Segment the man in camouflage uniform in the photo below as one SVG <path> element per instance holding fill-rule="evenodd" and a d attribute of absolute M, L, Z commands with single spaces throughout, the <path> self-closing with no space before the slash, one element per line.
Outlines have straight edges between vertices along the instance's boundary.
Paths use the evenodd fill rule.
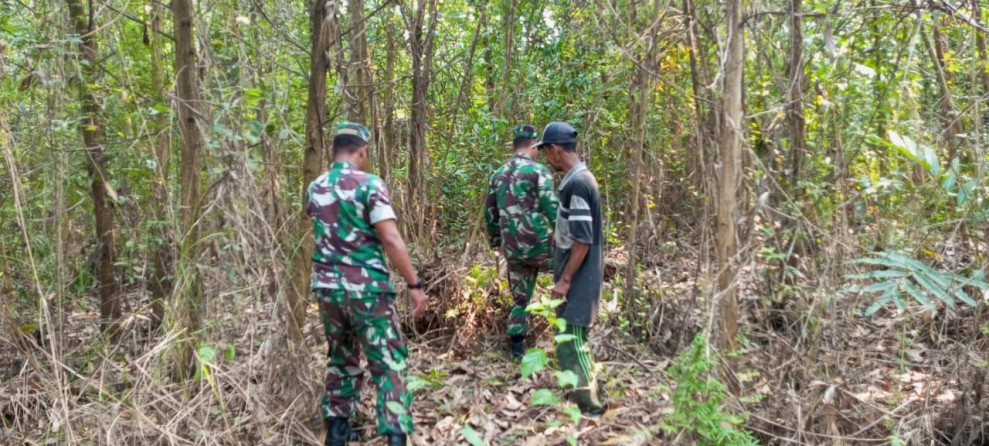
<path fill-rule="evenodd" d="M 325 395 L 322 404 L 323 415 L 328 423 L 326 445 L 345 446 L 352 434 L 348 419 L 353 416 L 364 382 L 359 353 L 364 350 L 367 357 L 367 367 L 377 388 L 378 433 L 389 436 L 388 446 L 406 445 L 406 435 L 412 432 L 411 395 L 405 384 L 408 351 L 400 329 L 395 307 L 395 292 L 385 260 L 385 253 L 407 282 L 411 297 L 414 318 L 426 309 L 426 298 L 404 242 L 397 228 L 387 189 L 380 178 L 363 170 L 368 158 L 369 130 L 360 124 L 345 122 L 338 125 L 332 148 L 334 160 L 329 169 L 308 186 L 306 200 L 307 212 L 313 218 L 316 249 L 313 256 L 314 272 L 311 287 L 318 304 L 329 348 Z"/>
<path fill-rule="evenodd" d="M 528 317 L 527 307 L 532 296 L 538 272 L 552 270 L 552 232 L 557 213 L 557 200 L 550 171 L 532 159 L 537 151 L 535 144 L 537 133 L 533 126 L 521 125 L 514 128 L 514 156 L 491 176 L 485 203 L 486 231 L 490 247 L 500 249 L 508 265 L 509 286 L 513 301 L 508 323 L 511 353 L 516 359 L 524 356 Z"/>

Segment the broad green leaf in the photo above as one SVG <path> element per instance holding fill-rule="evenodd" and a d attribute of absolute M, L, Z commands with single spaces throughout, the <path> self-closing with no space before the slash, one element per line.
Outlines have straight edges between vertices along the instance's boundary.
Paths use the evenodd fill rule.
<path fill-rule="evenodd" d="M 533 393 L 531 403 L 533 405 L 554 405 L 558 403 L 559 397 L 552 391 L 548 389 L 539 389 Z"/>
<path fill-rule="evenodd" d="M 576 338 L 576 336 L 572 334 L 559 334 L 554 337 L 555 342 L 558 344 L 562 344 L 562 343 L 571 341 Z"/>
<path fill-rule="evenodd" d="M 572 422 L 576 423 L 580 421 L 582 415 L 581 411 L 579 407 L 574 405 L 571 405 L 564 408 L 562 411 L 570 417 Z"/>
<path fill-rule="evenodd" d="M 875 270 L 864 273 L 844 275 L 846 279 L 854 280 L 873 279 L 878 279 L 899 278 L 907 276 L 906 272 L 898 270 Z"/>
<path fill-rule="evenodd" d="M 877 312 L 880 309 L 889 301 L 890 297 L 889 295 L 884 293 L 880 298 L 864 311 L 863 316 L 870 316 Z"/>
<path fill-rule="evenodd" d="M 932 311 L 937 311 L 937 307 L 920 291 L 909 280 L 901 281 L 901 287 L 916 301 Z"/>
<path fill-rule="evenodd" d="M 462 430 L 462 434 L 464 438 L 467 442 L 473 446 L 484 446 L 485 444 L 480 434 L 476 431 L 469 425 L 465 424 Z"/>
<path fill-rule="evenodd" d="M 559 387 L 563 388 L 567 388 L 568 386 L 576 388 L 578 384 L 578 377 L 573 371 L 569 370 L 563 371 L 556 371 L 557 383 Z"/>
<path fill-rule="evenodd" d="M 915 272 L 912 276 L 925 290 L 940 300 L 953 309 L 957 307 L 953 299 L 939 286 L 932 281 L 927 275 Z"/>
<path fill-rule="evenodd" d="M 533 374 L 544 369 L 548 362 L 548 358 L 546 352 L 541 349 L 533 348 L 528 350 L 525 356 L 523 357 L 521 365 L 522 374 L 523 378 L 527 378 Z"/>
<path fill-rule="evenodd" d="M 397 415 L 403 415 L 407 413 L 406 409 L 400 402 L 394 401 L 387 401 L 386 406 L 388 410 Z"/>
<path fill-rule="evenodd" d="M 200 344 L 197 353 L 199 359 L 201 363 L 208 364 L 214 364 L 217 354 L 217 350 L 213 347 L 209 345 L 204 344 Z"/>

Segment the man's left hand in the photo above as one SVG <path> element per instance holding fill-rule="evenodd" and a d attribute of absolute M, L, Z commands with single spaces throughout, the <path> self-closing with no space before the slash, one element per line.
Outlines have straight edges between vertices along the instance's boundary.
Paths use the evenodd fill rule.
<path fill-rule="evenodd" d="M 555 283 L 552 290 L 552 294 L 553 298 L 558 299 L 566 299 L 569 290 L 571 285 L 570 279 L 561 278 L 560 280 Z"/>

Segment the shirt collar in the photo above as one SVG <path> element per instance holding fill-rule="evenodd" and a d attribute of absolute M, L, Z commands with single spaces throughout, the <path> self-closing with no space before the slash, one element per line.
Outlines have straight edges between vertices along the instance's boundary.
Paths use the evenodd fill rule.
<path fill-rule="evenodd" d="M 587 169 L 585 162 L 580 162 L 569 170 L 565 175 L 559 186 L 558 190 L 562 191 L 569 181 L 575 176 L 579 173 Z"/>
<path fill-rule="evenodd" d="M 533 159 L 529 156 L 525 154 L 516 152 L 513 157 L 514 158 L 522 158 L 531 160 Z"/>
<path fill-rule="evenodd" d="M 349 169 L 356 170 L 356 166 L 349 162 L 345 161 L 337 161 L 330 164 L 330 170 L 345 169 Z"/>

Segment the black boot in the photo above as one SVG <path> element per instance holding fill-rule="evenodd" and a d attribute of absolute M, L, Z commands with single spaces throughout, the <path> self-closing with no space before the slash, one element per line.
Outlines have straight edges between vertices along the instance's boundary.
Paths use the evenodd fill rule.
<path fill-rule="evenodd" d="M 327 432 L 325 443 L 326 446 L 347 446 L 348 443 L 351 437 L 351 428 L 348 419 L 343 417 L 332 417 L 327 419 L 328 423 Z"/>
<path fill-rule="evenodd" d="M 510 347 L 512 358 L 515 360 L 521 360 L 525 354 L 526 349 L 525 344 L 525 335 L 514 335 L 510 337 Z"/>
<path fill-rule="evenodd" d="M 406 446 L 406 442 L 407 436 L 404 434 L 390 434 L 388 437 L 388 446 Z"/>

